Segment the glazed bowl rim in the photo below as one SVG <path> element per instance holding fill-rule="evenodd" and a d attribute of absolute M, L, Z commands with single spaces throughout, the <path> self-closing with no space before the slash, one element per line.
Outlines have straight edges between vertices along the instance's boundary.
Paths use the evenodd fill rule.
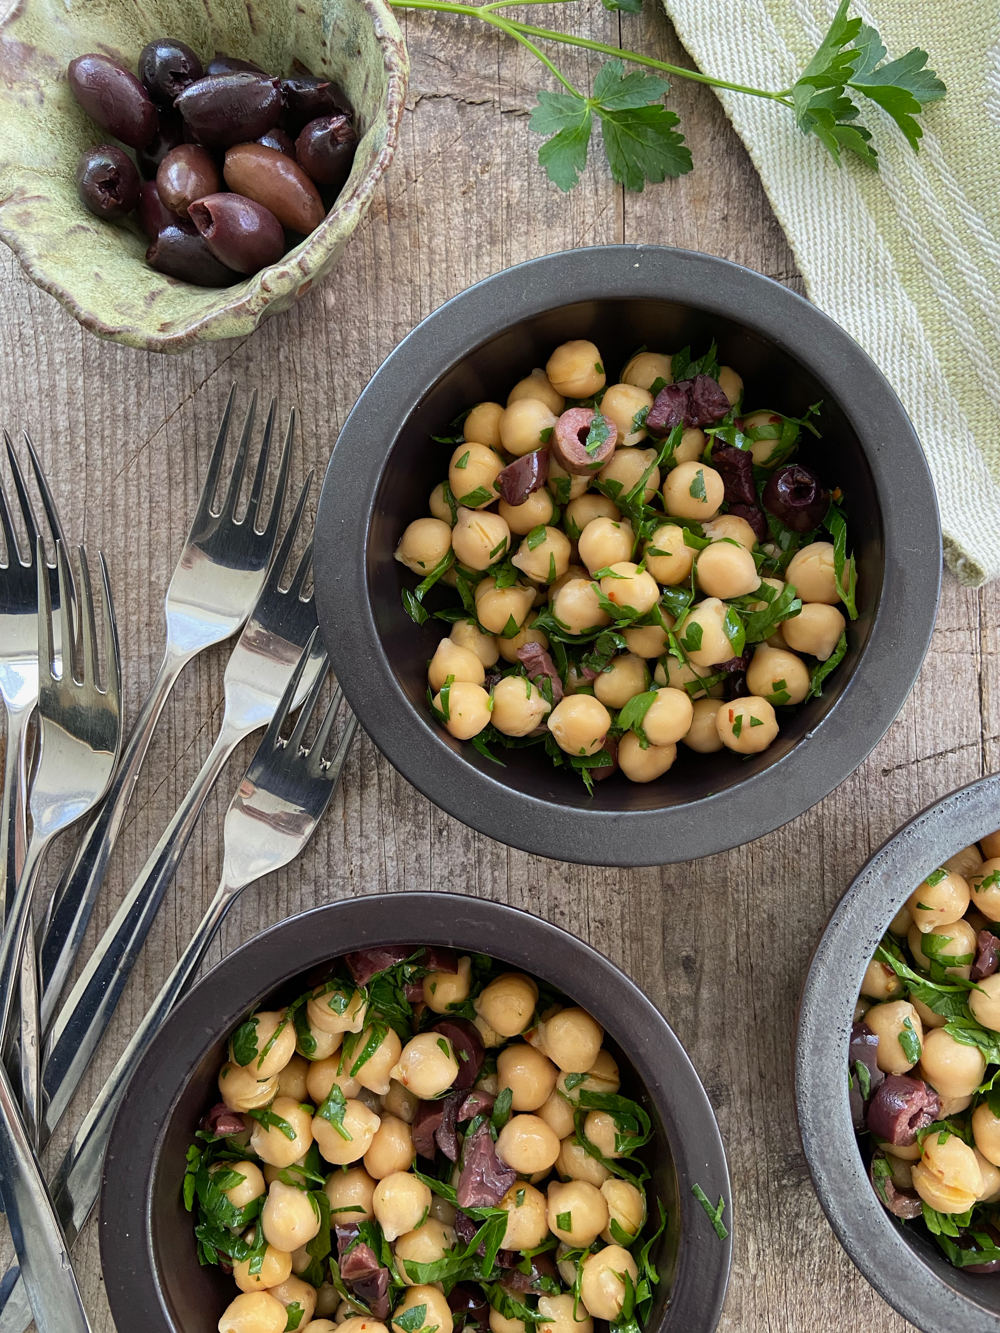
<path fill-rule="evenodd" d="M 732 1236 L 721 1241 L 690 1187 L 699 1182 L 713 1200 L 720 1193 L 726 1201 L 728 1222 L 731 1197 L 726 1157 L 714 1111 L 690 1059 L 663 1015 L 626 973 L 597 950 L 559 926 L 520 909 L 487 899 L 425 891 L 365 895 L 319 906 L 284 919 L 224 958 L 179 1002 L 158 1033 L 131 1080 L 112 1129 L 102 1180 L 100 1242 L 105 1284 L 112 1312 L 121 1328 L 139 1307 L 148 1319 L 158 1311 L 161 1321 L 150 1333 L 180 1333 L 168 1314 L 153 1253 L 151 1209 L 153 1172 L 159 1167 L 165 1128 L 194 1069 L 220 1037 L 278 985 L 347 949 L 418 941 L 474 947 L 485 937 L 490 954 L 536 973 L 587 1006 L 606 1027 L 631 1060 L 664 1127 L 677 1181 L 681 1215 L 676 1271 L 664 1317 L 653 1333 L 713 1333 L 726 1295 L 732 1252 Z M 383 926 L 375 923 L 380 906 L 390 908 Z M 204 1012 L 220 1015 L 218 1024 L 206 1025 Z M 293 952 L 294 966 L 280 960 Z M 178 1190 L 184 1163 L 178 1163 Z"/>
<path fill-rule="evenodd" d="M 721 258 L 666 247 L 623 244 L 556 253 L 507 269 L 462 292 L 424 319 L 383 362 L 345 422 L 330 460 L 317 514 L 314 563 L 318 615 L 334 668 L 360 723 L 394 766 L 430 800 L 475 829 L 532 853 L 568 861 L 621 866 L 660 864 L 709 855 L 768 833 L 811 807 L 857 769 L 892 723 L 909 693 L 930 642 L 941 584 L 941 536 L 934 488 L 919 442 L 897 397 L 867 354 L 828 316 L 779 283 Z M 375 622 L 367 573 L 367 547 L 378 492 L 390 449 L 372 449 L 372 440 L 390 437 L 392 445 L 422 394 L 471 352 L 508 328 L 545 311 L 584 302 L 635 299 L 672 301 L 736 321 L 765 338 L 816 378 L 846 414 L 874 477 L 885 542 L 882 589 L 868 641 L 842 694 L 818 724 L 783 759 L 745 780 L 697 801 L 646 811 L 579 810 L 508 787 L 455 753 L 440 737 L 436 724 L 412 705 L 396 677 Z M 904 498 L 893 501 L 904 463 L 909 487 Z M 866 420 L 846 406 L 844 402 L 864 403 Z"/>
<path fill-rule="evenodd" d="M 795 1089 L 799 1133 L 818 1198 L 842 1246 L 863 1275 L 896 1310 L 926 1333 L 996 1333 L 998 1314 L 953 1288 L 921 1256 L 875 1197 L 863 1165 L 849 1111 L 846 1078 L 851 1018 L 864 971 L 891 919 L 923 878 L 955 853 L 1000 825 L 1000 774 L 981 777 L 934 802 L 895 832 L 862 867 L 832 914 L 813 955 L 802 992 L 796 1038 Z"/>

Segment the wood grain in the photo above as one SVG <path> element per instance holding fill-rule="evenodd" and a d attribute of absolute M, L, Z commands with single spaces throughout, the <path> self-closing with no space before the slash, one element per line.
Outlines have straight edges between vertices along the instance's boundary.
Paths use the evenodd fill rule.
<path fill-rule="evenodd" d="M 594 155 L 579 189 L 564 198 L 544 181 L 527 118 L 541 74 L 532 58 L 494 35 L 449 17 L 403 16 L 413 64 L 410 100 L 397 159 L 337 271 L 297 307 L 239 343 L 206 345 L 175 360 L 99 343 L 25 279 L 7 251 L 0 253 L 0 417 L 11 431 L 28 426 L 40 448 L 70 534 L 106 551 L 115 581 L 131 717 L 150 684 L 162 642 L 162 597 L 198 493 L 212 434 L 231 381 L 301 408 L 302 432 L 294 480 L 324 466 L 347 411 L 382 359 L 420 319 L 462 288 L 512 263 L 564 248 L 619 241 L 676 244 L 733 258 L 802 290 L 794 261 L 743 149 L 707 89 L 680 83 L 671 94 L 698 164 L 687 178 L 626 197 Z M 490 897 L 527 908 L 587 938 L 633 975 L 673 1023 L 706 1083 L 728 1146 L 734 1185 L 736 1256 L 723 1333 L 834 1333 L 846 1328 L 898 1333 L 910 1327 L 882 1302 L 849 1264 L 819 1210 L 798 1145 L 792 1104 L 791 1059 L 797 997 L 810 953 L 827 916 L 866 856 L 921 806 L 1000 762 L 1000 591 L 965 591 L 947 578 L 932 650 L 910 702 L 865 766 L 828 799 L 786 828 L 737 850 L 690 864 L 628 871 L 572 866 L 534 858 L 475 834 L 437 810 L 396 774 L 365 737 L 356 744 L 329 816 L 302 861 L 244 894 L 213 949 L 210 963 L 272 922 L 316 903 L 375 891 L 430 887 Z M 225 654 L 219 650 L 188 668 L 158 733 L 89 935 L 95 941 L 201 764 L 221 715 Z M 79 1120 L 181 949 L 214 889 L 220 866 L 220 822 L 246 753 L 240 753 L 213 795 L 70 1120 Z M 581 33 L 687 60 L 657 6 L 622 21 L 595 1 L 558 12 Z M 111 1329 L 92 1222 L 75 1251 L 96 1333 Z M 572 50 L 559 59 L 581 85 L 593 77 L 599 61 Z"/>

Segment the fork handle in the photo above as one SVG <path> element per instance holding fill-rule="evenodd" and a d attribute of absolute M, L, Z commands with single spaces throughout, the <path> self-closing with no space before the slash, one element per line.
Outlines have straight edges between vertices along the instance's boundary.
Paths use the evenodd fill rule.
<path fill-rule="evenodd" d="M 39 1140 L 44 1144 L 65 1111 L 110 1020 L 165 893 L 175 873 L 208 796 L 228 758 L 249 730 L 234 727 L 224 719 L 220 734 L 195 781 L 115 915 L 53 1023 L 43 1055 L 42 1074 L 43 1097 L 46 1102 Z"/>
<path fill-rule="evenodd" d="M 156 725 L 175 682 L 195 653 L 182 651 L 168 642 L 159 671 L 141 710 L 104 803 L 83 836 L 51 900 L 39 952 L 40 987 L 42 991 L 41 1022 L 43 1032 L 49 1029 L 59 1000 L 81 946 L 96 898 L 100 889 Z"/>
<path fill-rule="evenodd" d="M 6 919 L 20 874 L 26 849 L 26 749 L 28 725 L 34 706 L 24 708 L 10 708 L 6 709 L 7 737 L 4 758 L 2 805 L 0 809 L 0 873 L 3 877 L 3 889 L 0 895 L 0 928 Z"/>

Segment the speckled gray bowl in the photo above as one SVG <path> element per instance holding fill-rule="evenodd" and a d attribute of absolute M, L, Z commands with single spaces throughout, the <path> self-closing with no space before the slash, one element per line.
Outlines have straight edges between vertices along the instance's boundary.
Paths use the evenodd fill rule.
<path fill-rule="evenodd" d="M 946 859 L 1000 826 L 1000 775 L 992 775 L 961 788 L 924 810 L 883 845 L 860 871 L 831 918 L 813 956 L 801 999 L 796 1051 L 796 1100 L 802 1143 L 820 1202 L 843 1247 L 863 1274 L 892 1306 L 926 1333 L 996 1333 L 1000 1326 L 1000 1279 L 970 1274 L 954 1269 L 928 1235 L 895 1222 L 878 1201 L 870 1185 L 853 1130 L 848 1101 L 847 1058 L 852 1016 L 863 973 L 891 919 L 923 878 Z"/>
<path fill-rule="evenodd" d="M 90 0 L 76 5 L 57 0 L 16 0 L 0 21 L 0 238 L 10 245 L 33 280 L 65 305 L 84 326 L 101 336 L 144 349 L 177 352 L 200 340 L 246 336 L 266 317 L 287 309 L 336 263 L 393 156 L 406 89 L 408 58 L 397 23 L 384 0 L 205 0 L 197 5 L 178 0 Z M 134 71 L 141 47 L 158 35 L 181 38 L 207 60 L 217 51 L 253 61 L 275 74 L 288 74 L 296 60 L 317 75 L 328 76 L 343 86 L 355 111 L 360 140 L 350 178 L 322 224 L 273 265 L 227 289 L 203 289 L 156 272 L 143 259 L 149 242 L 134 219 L 118 225 L 101 221 L 86 210 L 76 195 L 75 168 L 80 151 L 107 138 L 77 106 L 65 76 L 70 59 L 87 52 L 104 52 Z"/>

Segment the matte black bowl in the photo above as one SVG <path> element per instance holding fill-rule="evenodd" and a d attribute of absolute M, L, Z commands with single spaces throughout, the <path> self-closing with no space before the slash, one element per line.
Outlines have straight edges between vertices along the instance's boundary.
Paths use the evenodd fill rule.
<path fill-rule="evenodd" d="M 180 1199 L 186 1151 L 205 1110 L 218 1099 L 216 1082 L 231 1029 L 266 998 L 285 1003 L 304 989 L 303 974 L 341 953 L 375 944 L 428 943 L 484 952 L 542 977 L 583 1005 L 603 1024 L 621 1070 L 623 1092 L 644 1103 L 656 1131 L 648 1159 L 653 1176 L 648 1196 L 664 1199 L 669 1223 L 653 1254 L 662 1277 L 645 1333 L 711 1333 L 716 1327 L 727 1288 L 732 1240 L 720 1240 L 691 1190 L 698 1183 L 713 1202 L 723 1195 L 730 1220 L 730 1189 L 725 1155 L 712 1107 L 685 1052 L 661 1014 L 619 968 L 570 933 L 528 914 L 494 902 L 438 893 L 402 893 L 355 898 L 308 911 L 276 925 L 225 959 L 174 1010 L 137 1070 L 115 1122 L 105 1162 L 101 1209 L 100 1244 L 106 1291 L 117 1326 L 152 1333 L 215 1333 L 221 1312 L 237 1293 L 232 1278 L 198 1264 L 191 1220 Z"/>
<path fill-rule="evenodd" d="M 993 1333 L 1000 1327 L 1000 1282 L 994 1277 L 964 1273 L 951 1266 L 933 1240 L 910 1227 L 896 1223 L 877 1200 L 867 1176 L 851 1121 L 847 1087 L 848 1044 L 853 1012 L 864 971 L 893 916 L 927 874 L 961 849 L 1000 826 L 1000 775 L 993 775 L 957 790 L 923 811 L 886 842 L 861 870 L 832 916 L 812 958 L 801 1001 L 796 1047 L 796 1096 L 800 1135 L 817 1194 L 838 1239 L 861 1272 L 893 1307 L 926 1333 Z"/>
<path fill-rule="evenodd" d="M 718 258 L 659 247 L 611 246 L 555 254 L 508 270 L 460 294 L 422 322 L 383 363 L 344 424 L 329 466 L 316 524 L 315 583 L 320 622 L 338 677 L 365 730 L 409 781 L 451 814 L 494 838 L 555 859 L 614 865 L 661 864 L 714 853 L 767 833 L 811 807 L 854 771 L 883 735 L 905 701 L 927 649 L 940 591 L 941 541 L 934 491 L 917 438 L 887 381 L 852 339 L 812 305 L 773 281 Z M 400 591 L 415 581 L 392 556 L 405 525 L 426 513 L 429 492 L 446 473 L 449 448 L 432 441 L 459 412 L 481 399 L 500 399 L 561 341 L 584 336 L 597 342 L 612 384 L 635 347 L 702 350 L 715 337 L 721 362 L 735 366 L 747 384 L 747 400 L 798 415 L 822 398 L 824 442 L 801 455 L 846 492 L 850 538 L 859 563 L 859 619 L 850 625 L 848 654 L 819 699 L 796 711 L 768 751 L 742 761 L 729 752 L 697 756 L 683 746 L 672 770 L 652 784 L 636 785 L 617 775 L 599 784 L 592 799 L 577 776 L 530 749 L 503 751 L 501 768 L 433 723 L 426 704 L 426 664 L 446 627 L 434 619 L 418 630 L 402 608 Z"/>

